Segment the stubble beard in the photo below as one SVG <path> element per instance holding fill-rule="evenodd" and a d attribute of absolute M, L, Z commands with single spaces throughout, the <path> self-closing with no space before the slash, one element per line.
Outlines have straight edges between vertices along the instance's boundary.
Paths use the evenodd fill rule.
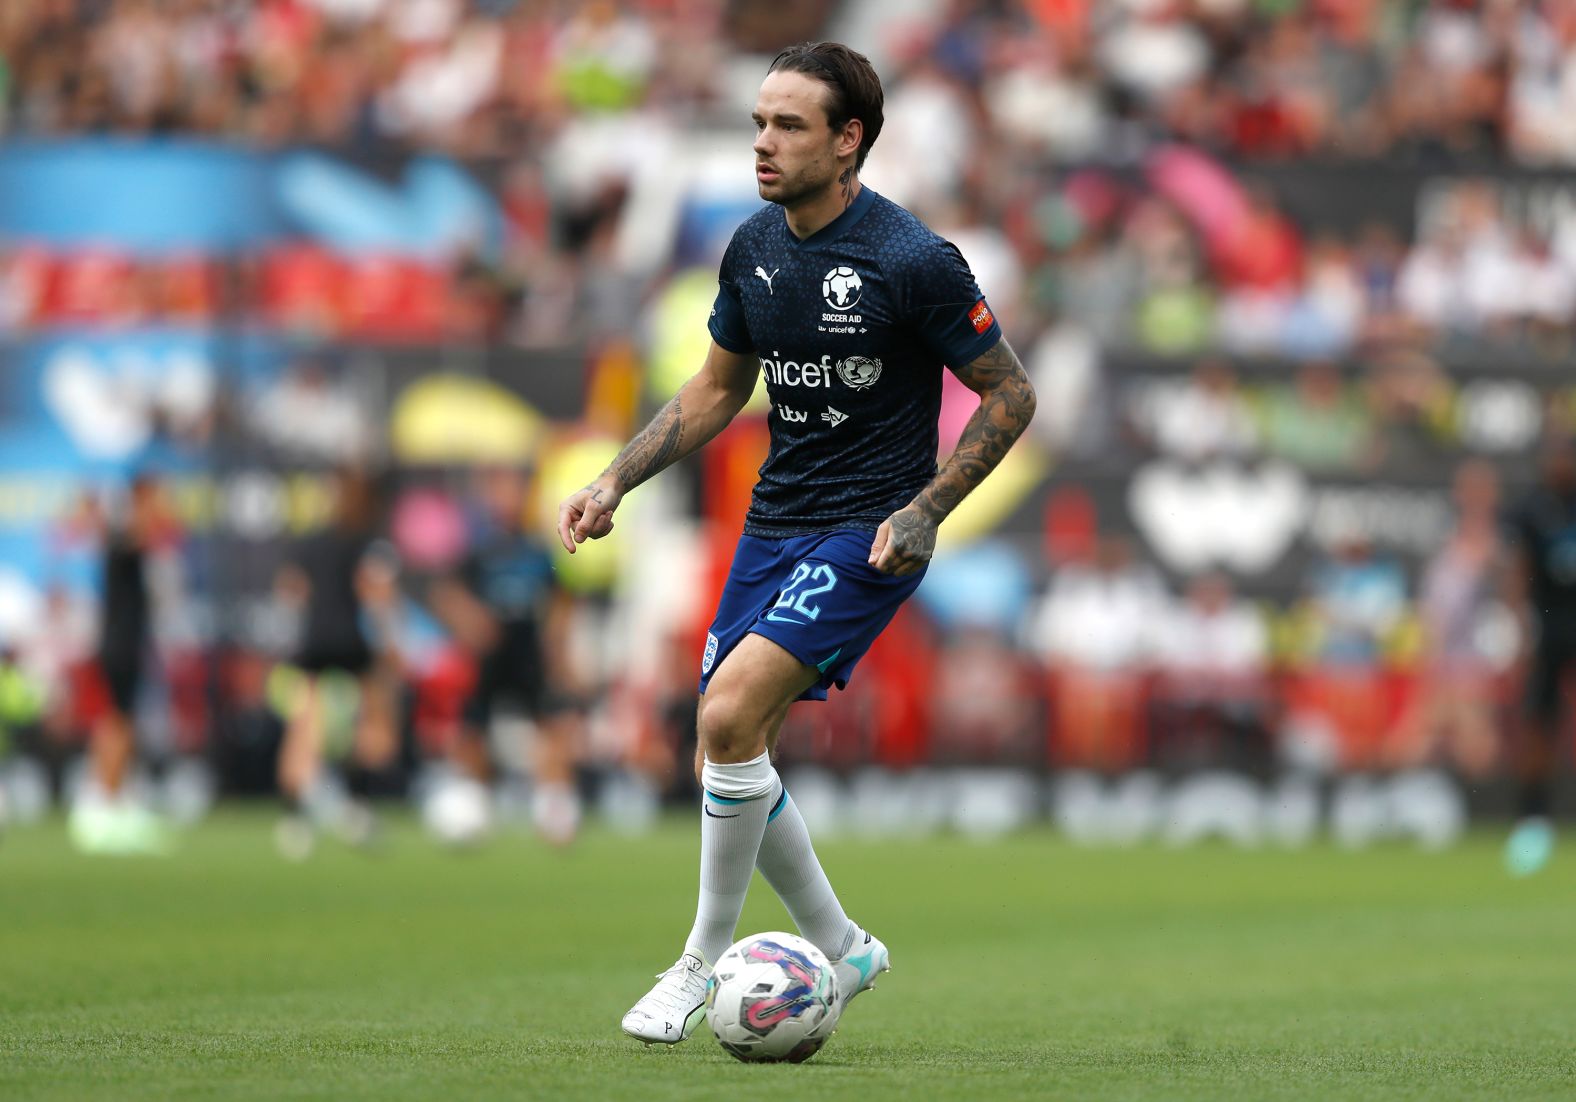
<path fill-rule="evenodd" d="M 770 185 L 758 184 L 758 192 L 763 200 L 791 209 L 808 201 L 814 201 L 836 186 L 836 164 L 822 177 L 805 172 L 791 178 L 784 175 L 774 184 Z"/>

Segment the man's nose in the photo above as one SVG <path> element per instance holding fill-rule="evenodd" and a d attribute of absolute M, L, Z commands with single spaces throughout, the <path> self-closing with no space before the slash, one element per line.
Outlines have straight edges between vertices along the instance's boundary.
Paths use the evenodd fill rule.
<path fill-rule="evenodd" d="M 762 129 L 758 133 L 753 146 L 753 150 L 758 156 L 769 157 L 774 144 L 769 137 L 769 129 Z"/>

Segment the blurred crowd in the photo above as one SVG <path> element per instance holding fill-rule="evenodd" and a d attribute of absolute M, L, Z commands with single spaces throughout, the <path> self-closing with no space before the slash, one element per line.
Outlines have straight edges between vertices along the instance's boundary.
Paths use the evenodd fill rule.
<path fill-rule="evenodd" d="M 790 13 L 716 0 L 339 0 L 41 0 L 8 6 L 0 22 L 6 116 L 11 129 L 33 133 L 198 133 L 268 144 L 393 142 L 472 155 L 514 155 L 579 111 L 653 111 L 678 116 L 715 103 L 730 47 L 754 48 L 819 27 L 838 4 L 800 4 Z M 1171 137 L 1249 157 L 1494 155 L 1535 163 L 1569 163 L 1576 155 L 1576 72 L 1570 61 L 1576 18 L 1560 0 L 1117 0 L 952 0 L 890 6 L 884 13 L 894 52 L 907 58 L 908 99 L 927 97 L 944 113 L 949 92 L 994 128 L 988 136 L 1067 159 L 1105 157 L 1135 142 Z"/>
<path fill-rule="evenodd" d="M 690 793 L 697 659 L 731 553 L 733 528 L 649 529 L 640 570 L 576 577 L 549 536 L 554 493 L 529 464 L 373 474 L 353 466 L 318 472 L 294 489 L 317 504 L 294 536 L 245 540 L 204 529 L 187 480 L 144 476 L 127 486 L 86 488 L 53 528 L 58 573 L 85 557 L 101 571 L 94 594 L 53 586 L 41 614 L 0 648 L 0 725 L 6 746 L 62 770 L 90 747 L 90 774 L 75 787 L 79 804 L 112 807 L 140 761 L 163 772 L 180 761 L 204 761 L 227 792 L 283 795 L 294 812 L 280 846 L 304 854 L 320 829 L 367 837 L 366 799 L 440 791 L 479 829 L 493 793 L 527 788 L 535 826 L 555 842 L 572 838 L 587 794 L 614 790 L 626 815 Z M 1009 765 L 1039 770 L 1226 767 L 1265 777 L 1290 768 L 1315 775 L 1439 767 L 1474 780 L 1508 775 L 1530 632 L 1516 594 L 1515 516 L 1492 465 L 1468 459 L 1455 472 L 1450 530 L 1416 572 L 1356 533 L 1318 557 L 1283 601 L 1249 597 L 1220 569 L 1167 575 L 1129 537 L 1089 524 L 1040 550 L 991 540 L 945 557 L 832 705 L 794 710 L 782 749 L 786 762 L 830 768 Z M 1576 493 L 1576 452 L 1551 452 L 1550 484 Z M 683 569 L 687 581 L 655 596 L 648 580 Z"/>
<path fill-rule="evenodd" d="M 808 4 L 787 12 L 710 0 L 554 2 L 467 0 L 39 0 L 0 12 L 0 122 L 11 135 L 180 134 L 233 138 L 263 148 L 322 146 L 353 158 L 437 151 L 471 166 L 496 195 L 509 230 L 503 255 L 484 259 L 464 248 L 445 258 L 339 257 L 303 243 L 259 257 L 136 258 L 102 250 L 60 257 L 11 241 L 0 256 L 0 331 L 68 324 L 258 320 L 326 337 L 567 342 L 623 325 L 631 304 L 659 293 L 666 271 L 615 248 L 632 191 L 695 134 L 736 131 L 744 158 L 748 103 L 764 60 L 744 51 L 837 27 L 827 17 L 868 9 L 887 88 L 887 123 L 868 170 L 872 185 L 911 207 L 965 248 L 1002 317 L 1024 333 L 1076 316 L 1102 341 L 1164 352 L 1223 350 L 1330 356 L 1377 342 L 1479 336 L 1556 356 L 1568 350 L 1576 308 L 1576 229 L 1470 182 L 1432 208 L 1415 229 L 1380 220 L 1343 230 L 1287 206 L 1254 168 L 1315 158 L 1352 166 L 1338 185 L 1360 206 L 1365 168 L 1378 160 L 1467 173 L 1506 164 L 1561 165 L 1576 159 L 1576 19 L 1567 3 L 1339 0 L 1130 0 L 1114 3 L 959 0 L 892 6 Z"/>
<path fill-rule="evenodd" d="M 886 87 L 886 124 L 865 176 L 962 248 L 1043 396 L 1034 440 L 1078 478 L 1159 458 L 1180 467 L 1279 460 L 1311 477 L 1395 474 L 1452 484 L 1448 523 L 1404 559 L 1353 528 L 1312 542 L 1313 566 L 1272 599 L 1242 591 L 1230 571 L 1151 560 L 1130 531 L 1094 521 L 1043 548 L 1020 532 L 943 562 L 832 707 L 794 713 L 784 756 L 827 766 L 1005 763 L 1118 771 L 1135 765 L 1388 770 L 1439 763 L 1473 778 L 1505 771 L 1526 628 L 1503 582 L 1511 564 L 1501 521 L 1523 489 L 1471 454 L 1527 458 L 1571 431 L 1576 402 L 1554 385 L 1576 339 L 1576 220 L 1515 190 L 1505 173 L 1576 163 L 1576 6 L 1555 0 L 929 0 L 907 4 L 696 0 L 36 0 L 0 4 L 0 133 L 9 138 L 200 136 L 267 151 L 315 148 L 376 174 L 421 153 L 451 158 L 487 188 L 503 218 L 499 251 L 461 240 L 440 255 L 344 254 L 303 235 L 245 255 L 139 255 L 107 241 L 71 249 L 0 239 L 0 337 L 241 325 L 336 345 L 571 347 L 581 354 L 594 431 L 624 438 L 671 360 L 687 375 L 715 284 L 715 250 L 670 240 L 653 255 L 626 248 L 641 184 L 731 139 L 748 194 L 748 106 L 770 55 L 786 42 L 867 28 Z M 150 829 L 116 803 L 141 761 L 205 760 L 229 791 L 282 793 L 291 805 L 280 847 L 302 854 L 324 828 L 367 839 L 367 797 L 426 792 L 440 821 L 476 828 L 479 785 L 497 793 L 531 778 L 536 827 L 555 841 L 573 836 L 581 798 L 613 790 L 625 812 L 686 790 L 698 654 L 732 546 L 711 497 L 738 498 L 739 460 L 686 470 L 692 501 L 670 500 L 667 565 L 688 569 L 691 586 L 649 572 L 571 581 L 545 532 L 556 489 L 532 459 L 402 466 L 392 460 L 386 394 L 308 359 L 242 400 L 187 376 L 148 402 L 150 421 L 193 454 L 222 442 L 281 484 L 234 497 L 243 504 L 287 499 L 304 523 L 264 536 L 215 530 L 213 473 L 87 484 L 50 529 L 52 564 L 92 560 L 96 588 L 53 585 L 30 629 L 0 637 L 0 742 L 64 769 L 92 741 L 84 839 L 140 838 Z M 1379 163 L 1449 177 L 1408 207 L 1412 225 L 1366 208 L 1364 189 Z M 1273 185 L 1279 166 L 1326 169 L 1347 219 L 1316 218 Z M 1462 384 L 1461 356 L 1507 369 L 1502 386 Z"/>
<path fill-rule="evenodd" d="M 511 155 L 534 144 L 574 111 L 625 111 L 653 101 L 681 111 L 710 94 L 697 75 L 708 68 L 695 50 L 715 50 L 723 4 L 712 0 L 651 0 L 637 4 L 519 0 L 278 0 L 244 4 L 225 0 L 44 0 L 8 6 L 0 21 L 0 52 L 4 57 L 6 119 L 12 132 L 50 135 L 103 133 L 208 135 L 275 147 L 291 144 L 365 146 L 383 143 L 445 150 L 465 156 Z"/>

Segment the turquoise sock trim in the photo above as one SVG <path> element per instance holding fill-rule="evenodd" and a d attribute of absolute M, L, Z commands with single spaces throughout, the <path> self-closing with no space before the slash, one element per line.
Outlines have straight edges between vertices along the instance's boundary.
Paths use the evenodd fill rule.
<path fill-rule="evenodd" d="M 768 823 L 772 822 L 781 812 L 785 808 L 788 795 L 785 788 L 784 788 L 768 816 Z"/>

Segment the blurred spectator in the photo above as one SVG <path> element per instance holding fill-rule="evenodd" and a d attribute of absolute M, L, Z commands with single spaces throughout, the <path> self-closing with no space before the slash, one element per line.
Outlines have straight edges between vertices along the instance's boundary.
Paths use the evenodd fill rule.
<path fill-rule="evenodd" d="M 1315 570 L 1309 582 L 1308 603 L 1317 631 L 1316 660 L 1325 666 L 1373 668 L 1379 664 L 1406 611 L 1406 577 L 1397 563 L 1377 556 L 1366 537 L 1355 535 L 1348 537 L 1329 559 Z"/>
<path fill-rule="evenodd" d="M 932 760 L 942 763 L 1034 764 L 1039 758 L 1034 742 L 1036 683 L 1024 661 L 1006 639 L 988 629 L 974 628 L 955 633 L 942 649 L 933 688 L 935 736 L 932 743 Z"/>
<path fill-rule="evenodd" d="M 1517 158 L 1534 164 L 1567 163 L 1576 160 L 1576 12 L 1564 4 L 1525 5 L 1525 10 L 1518 11 L 1513 40 L 1515 69 L 1509 95 L 1509 146 Z"/>
<path fill-rule="evenodd" d="M 1336 355 L 1351 348 L 1361 335 L 1364 319 L 1364 295 L 1351 255 L 1342 241 L 1327 235 L 1313 242 L 1305 252 L 1300 292 L 1292 296 L 1274 346 L 1288 355 L 1305 358 Z"/>
<path fill-rule="evenodd" d="M 1491 465 L 1473 459 L 1457 468 L 1454 489 L 1457 514 L 1455 531 L 1427 565 L 1421 583 L 1418 603 L 1423 632 L 1423 651 L 1415 699 L 1391 742 L 1391 763 L 1398 767 L 1412 767 L 1444 760 L 1471 777 L 1483 777 L 1495 763 L 1498 751 L 1496 662 L 1504 656 L 1495 654 L 1489 641 L 1504 564 L 1498 528 L 1499 482 Z"/>
<path fill-rule="evenodd" d="M 1057 159 L 1074 160 L 1097 155 L 1107 133 L 1107 107 L 1099 89 L 1099 72 L 1085 42 L 1069 38 L 1058 40 L 1028 38 L 1012 44 L 1009 64 L 989 77 L 983 91 L 986 108 L 998 132 L 1005 139 L 1032 152 L 1042 152 Z"/>
<path fill-rule="evenodd" d="M 1424 235 L 1407 257 L 1399 273 L 1397 284 L 1397 298 L 1407 315 L 1427 331 L 1439 330 L 1448 326 L 1463 327 L 1470 326 L 1476 316 L 1465 276 L 1466 257 L 1460 233 L 1452 229 L 1440 229 Z"/>
<path fill-rule="evenodd" d="M 1576 439 L 1558 435 L 1547 444 L 1539 483 L 1511 516 L 1512 563 L 1509 571 L 1513 604 L 1520 621 L 1524 647 L 1525 693 L 1516 746 L 1516 772 L 1521 784 L 1517 805 L 1518 824 L 1507 844 L 1506 861 L 1511 873 L 1522 875 L 1537 871 L 1548 858 L 1554 842 L 1550 821 L 1553 781 L 1560 762 L 1561 724 L 1569 718 L 1569 683 L 1576 664 Z"/>
<path fill-rule="evenodd" d="M 1386 355 L 1375 364 L 1368 386 L 1368 406 L 1374 419 L 1366 462 L 1370 467 L 1384 462 L 1420 470 L 1434 466 L 1448 442 L 1453 387 L 1437 363 L 1421 353 L 1403 351 Z"/>
<path fill-rule="evenodd" d="M 1270 388 L 1262 409 L 1265 448 L 1272 454 L 1316 471 L 1352 470 L 1369 454 L 1373 430 L 1371 414 L 1359 397 L 1346 385 L 1336 365 L 1322 361 L 1305 365 L 1297 374 L 1295 388 L 1279 385 Z"/>
<path fill-rule="evenodd" d="M 1139 346 L 1160 354 L 1187 354 L 1208 345 L 1214 324 L 1214 300 L 1205 278 L 1202 251 L 1179 212 L 1167 204 L 1148 201 L 1135 210 L 1126 227 L 1126 243 L 1137 259 L 1140 285 L 1133 315 L 1134 337 Z"/>
<path fill-rule="evenodd" d="M 163 828 L 149 808 L 131 792 L 128 783 L 137 753 L 137 713 L 147 671 L 157 660 L 153 652 L 154 607 L 150 577 L 153 557 L 178 536 L 159 483 L 147 474 L 132 479 L 126 498 L 108 513 L 93 499 L 85 499 L 87 529 L 101 541 L 103 564 L 98 666 L 104 688 L 104 702 L 90 734 L 91 781 L 85 784 L 72 811 L 71 830 L 74 842 L 86 852 L 161 852 L 167 844 Z"/>
<path fill-rule="evenodd" d="M 1136 669 L 1151 660 L 1156 642 L 1155 626 L 1167 603 L 1163 582 L 1153 569 L 1136 561 L 1132 545 L 1125 539 L 1105 536 L 1091 562 L 1070 563 L 1058 570 L 1032 618 L 1028 630 L 1031 647 L 1047 661 L 1068 663 L 1092 670 Z"/>
<path fill-rule="evenodd" d="M 1409 322 L 1402 311 L 1397 288 L 1406 249 L 1393 228 L 1381 222 L 1369 222 L 1358 231 L 1353 254 L 1354 273 L 1363 297 L 1364 327 L 1362 337 L 1375 342 L 1382 342 L 1400 337 L 1408 331 Z"/>
<path fill-rule="evenodd" d="M 1262 765 L 1265 746 L 1269 649 L 1263 615 L 1250 603 L 1237 598 L 1227 577 L 1208 573 L 1191 580 L 1184 597 L 1157 632 L 1162 644 L 1156 714 L 1160 733 L 1157 757 L 1172 765 L 1228 762 L 1239 765 Z"/>
<path fill-rule="evenodd" d="M 378 505 L 373 480 L 359 469 L 343 468 L 336 474 L 331 525 L 303 541 L 277 580 L 280 597 L 298 611 L 302 627 L 293 665 L 301 678 L 288 693 L 288 722 L 278 761 L 279 787 L 294 813 L 280 824 L 276 839 L 284 856 L 300 859 L 310 853 L 318 831 L 329 831 L 358 846 L 371 843 L 374 826 L 369 808 L 350 798 L 334 766 L 345 761 L 373 771 L 391 764 L 397 749 L 393 700 L 386 680 L 379 676 L 380 657 L 373 644 L 387 639 L 386 631 L 369 638 L 371 613 L 387 605 L 374 599 L 387 588 L 380 574 L 388 568 L 372 555 Z"/>
<path fill-rule="evenodd" d="M 0 763 L 4 762 L 19 744 L 36 743 L 45 703 L 38 683 L 19 662 L 15 650 L 11 648 L 0 648 Z"/>
<path fill-rule="evenodd" d="M 1210 61 L 1209 41 L 1191 21 L 1177 17 L 1166 5 L 1137 5 L 1105 37 L 1100 54 L 1111 79 L 1153 105 L 1204 73 Z"/>
<path fill-rule="evenodd" d="M 53 758 L 85 735 L 82 686 L 89 681 L 98 681 L 95 651 L 99 630 L 96 611 L 91 601 L 73 594 L 57 583 L 46 590 L 42 612 L 35 629 L 17 643 L 18 661 L 42 696 L 43 756 Z"/>
<path fill-rule="evenodd" d="M 967 92 L 933 59 L 920 54 L 905 65 L 885 99 L 880 140 L 871 151 L 867 173 L 882 193 L 901 205 L 918 210 L 932 210 L 957 195 L 970 159 L 976 154 L 980 137 Z M 924 163 L 926 171 L 918 174 L 910 169 L 915 163 Z"/>
<path fill-rule="evenodd" d="M 1311 644 L 1308 665 L 1294 670 L 1286 682 L 1283 703 L 1286 715 L 1281 732 L 1289 738 L 1285 751 L 1305 766 L 1367 768 L 1386 764 L 1384 741 L 1396 722 L 1390 667 L 1406 621 L 1406 576 L 1397 563 L 1377 556 L 1365 535 L 1351 535 L 1310 575 L 1303 613 Z"/>
<path fill-rule="evenodd" d="M 476 472 L 470 550 L 456 572 L 439 580 L 430 591 L 435 612 L 477 665 L 477 679 L 464 711 L 462 731 L 452 757 L 468 777 L 481 781 L 492 775 L 494 722 L 501 705 L 511 705 L 536 728 L 531 762 L 534 788 L 533 817 L 542 836 L 561 845 L 573 840 L 581 814 L 574 774 L 583 748 L 580 696 L 582 689 L 567 636 L 573 603 L 559 583 L 548 550 L 526 527 L 531 485 L 524 471 L 499 467 Z"/>
<path fill-rule="evenodd" d="M 1149 403 L 1155 444 L 1164 454 L 1190 462 L 1250 455 L 1258 448 L 1258 429 L 1248 404 L 1238 388 L 1236 377 L 1228 365 L 1219 360 L 1206 360 L 1199 363 L 1189 378 L 1177 387 L 1151 397 Z"/>
<path fill-rule="evenodd" d="M 1143 751 L 1142 703 L 1143 675 L 1154 657 L 1168 598 L 1156 572 L 1136 561 L 1132 547 L 1125 539 L 1103 538 L 1091 563 L 1070 563 L 1059 570 L 1032 617 L 1028 630 L 1028 644 L 1045 662 L 1052 676 L 1054 702 L 1053 733 L 1063 761 L 1109 769 L 1136 762 Z"/>
<path fill-rule="evenodd" d="M 1242 684 L 1251 687 L 1265 673 L 1268 660 L 1268 642 L 1262 615 L 1252 604 L 1237 597 L 1228 578 L 1220 574 L 1204 574 L 1190 581 L 1183 600 L 1167 620 L 1162 635 L 1164 642 L 1161 661 L 1168 674 L 1205 693 L 1214 685 L 1229 690 Z"/>
<path fill-rule="evenodd" d="M 1082 325 L 1069 321 L 1052 324 L 1042 332 L 1025 359 L 1025 366 L 1043 405 L 1029 431 L 1056 451 L 1068 450 L 1082 457 L 1098 454 L 1109 435 L 1109 413 L 1104 407 L 1109 401 L 1101 371 L 1100 349 L 1092 334 Z"/>
<path fill-rule="evenodd" d="M 1518 241 L 1517 270 L 1513 284 L 1517 291 L 1512 300 L 1510 315 L 1543 350 L 1553 355 L 1568 350 L 1571 325 L 1576 318 L 1576 274 L 1554 254 L 1551 243 L 1547 238 L 1525 230 Z"/>

